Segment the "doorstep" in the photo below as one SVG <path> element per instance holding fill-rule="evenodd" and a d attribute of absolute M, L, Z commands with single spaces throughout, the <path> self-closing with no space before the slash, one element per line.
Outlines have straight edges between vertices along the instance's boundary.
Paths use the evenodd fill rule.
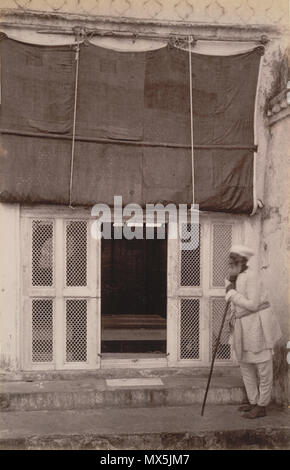
<path fill-rule="evenodd" d="M 60 375 L 42 372 L 24 374 L 21 380 L 7 380 L 0 382 L 0 408 L 4 411 L 24 411 L 93 409 L 107 407 L 137 407 L 184 406 L 202 403 L 209 370 L 204 368 L 197 370 L 163 369 L 125 370 L 104 370 L 100 373 L 95 372 L 60 374 Z M 214 371 L 208 397 L 208 404 L 239 404 L 245 399 L 244 389 L 238 368 L 226 368 Z"/>

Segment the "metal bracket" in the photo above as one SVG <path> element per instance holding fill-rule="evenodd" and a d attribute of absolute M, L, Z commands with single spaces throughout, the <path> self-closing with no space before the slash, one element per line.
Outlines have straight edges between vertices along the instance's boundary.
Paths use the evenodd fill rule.
<path fill-rule="evenodd" d="M 189 44 L 189 37 L 191 38 L 190 43 L 192 48 L 193 47 L 194 47 L 197 41 L 193 35 L 185 36 L 180 36 L 170 35 L 168 41 L 168 47 L 173 48 L 178 48 L 187 49 Z"/>
<path fill-rule="evenodd" d="M 87 44 L 88 40 L 88 37 L 89 33 L 87 29 L 83 27 L 81 27 L 75 26 L 77 27 L 73 27 L 73 33 L 75 36 L 77 42 L 79 43 L 83 42 L 83 43 Z"/>
<path fill-rule="evenodd" d="M 267 45 L 270 41 L 267 35 L 262 35 L 260 40 L 259 42 L 263 45 Z"/>

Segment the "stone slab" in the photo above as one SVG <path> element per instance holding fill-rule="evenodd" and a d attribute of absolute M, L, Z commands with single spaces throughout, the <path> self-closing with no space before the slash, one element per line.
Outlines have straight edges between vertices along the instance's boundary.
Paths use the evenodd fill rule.
<path fill-rule="evenodd" d="M 159 386 L 163 386 L 163 381 L 159 378 L 128 378 L 130 379 L 124 378 L 126 379 L 107 379 L 106 382 L 107 386 L 110 387 L 116 388 L 123 387 L 142 387 Z"/>

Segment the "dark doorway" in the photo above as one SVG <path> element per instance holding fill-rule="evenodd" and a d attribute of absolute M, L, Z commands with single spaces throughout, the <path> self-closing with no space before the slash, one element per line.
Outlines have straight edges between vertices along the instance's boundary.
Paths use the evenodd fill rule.
<path fill-rule="evenodd" d="M 101 343 L 102 353 L 137 354 L 135 353 L 164 355 L 166 350 L 167 267 L 167 239 L 156 239 L 157 232 L 155 228 L 154 239 L 138 239 L 128 240 L 123 237 L 119 239 L 114 239 L 112 226 L 112 239 L 108 240 L 102 239 L 101 260 L 101 308 L 102 330 Z"/>

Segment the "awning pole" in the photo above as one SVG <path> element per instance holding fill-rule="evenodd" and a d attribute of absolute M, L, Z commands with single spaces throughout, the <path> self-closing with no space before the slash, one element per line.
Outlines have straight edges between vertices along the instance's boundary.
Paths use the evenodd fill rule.
<path fill-rule="evenodd" d="M 90 40 L 94 37 L 125 38 L 134 40 L 139 39 L 162 41 L 169 41 L 181 38 L 186 41 L 189 33 L 169 33 L 165 34 L 161 33 L 155 34 L 151 32 L 134 32 L 127 30 L 118 30 L 94 29 L 77 27 L 77 29 L 82 29 Z M 245 37 L 232 37 L 228 36 L 224 37 L 208 36 L 197 36 L 192 33 L 190 37 L 194 39 L 194 42 L 201 41 L 226 42 L 235 42 L 244 43 L 252 42 L 264 45 L 268 44 L 270 40 L 268 36 L 264 34 L 259 36 L 258 34 L 256 35 Z M 75 27 L 71 28 L 59 28 L 39 29 L 35 31 L 40 34 L 50 34 L 71 35 L 75 35 Z"/>
<path fill-rule="evenodd" d="M 76 67 L 75 86 L 74 101 L 73 124 L 72 140 L 71 157 L 70 177 L 69 196 L 69 207 L 72 207 L 72 198 L 73 182 L 74 160 L 75 146 L 76 124 L 76 108 L 77 104 L 78 88 L 79 65 L 79 57 L 80 45 L 78 37 L 77 39 L 75 60 L 76 62 Z"/>

